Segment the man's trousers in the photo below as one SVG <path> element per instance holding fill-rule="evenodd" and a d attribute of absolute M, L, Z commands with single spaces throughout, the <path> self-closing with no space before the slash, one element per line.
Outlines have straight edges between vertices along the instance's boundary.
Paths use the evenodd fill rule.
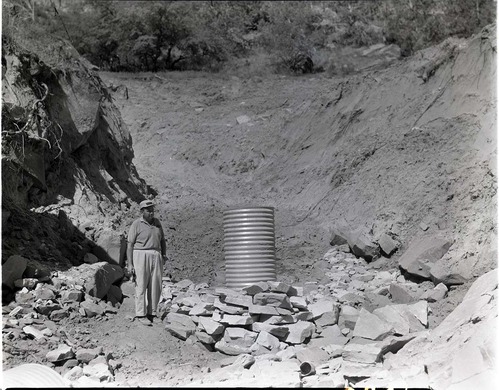
<path fill-rule="evenodd" d="M 163 263 L 161 253 L 155 250 L 134 250 L 133 255 L 133 264 L 135 271 L 136 278 L 135 297 L 135 309 L 137 317 L 142 317 L 148 315 L 156 315 L 157 307 L 161 298 L 162 284 Z"/>

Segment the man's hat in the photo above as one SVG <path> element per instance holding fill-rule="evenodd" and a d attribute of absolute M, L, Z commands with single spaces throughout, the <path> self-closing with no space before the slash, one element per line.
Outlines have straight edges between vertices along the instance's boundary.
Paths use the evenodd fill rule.
<path fill-rule="evenodd" d="M 145 208 L 146 208 L 154 206 L 154 202 L 151 200 L 145 200 L 141 202 L 140 201 L 140 206 L 139 206 L 141 210 Z"/>

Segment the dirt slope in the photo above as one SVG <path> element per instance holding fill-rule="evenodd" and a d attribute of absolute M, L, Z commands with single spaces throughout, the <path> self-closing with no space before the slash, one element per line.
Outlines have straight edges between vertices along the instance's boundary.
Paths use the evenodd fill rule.
<path fill-rule="evenodd" d="M 160 214 L 170 233 L 170 253 L 177 276 L 206 281 L 206 269 L 210 272 L 210 281 L 217 280 L 223 261 L 221 243 L 223 210 L 230 206 L 244 204 L 275 206 L 279 277 L 293 282 L 310 276 L 301 270 L 315 262 L 329 248 L 330 228 L 338 221 L 345 221 L 353 228 L 362 228 L 377 237 L 386 231 L 397 237 L 404 249 L 413 238 L 425 232 L 447 236 L 456 242 L 441 262 L 439 276 L 448 283 L 460 282 L 478 276 L 495 265 L 495 141 L 495 29 L 490 28 L 471 41 L 449 39 L 438 47 L 419 53 L 414 57 L 382 69 L 373 69 L 345 78 L 298 76 L 239 77 L 226 74 L 213 75 L 192 73 L 142 74 L 100 74 L 107 84 L 118 88 L 114 98 L 132 134 L 137 170 L 159 193 Z"/>

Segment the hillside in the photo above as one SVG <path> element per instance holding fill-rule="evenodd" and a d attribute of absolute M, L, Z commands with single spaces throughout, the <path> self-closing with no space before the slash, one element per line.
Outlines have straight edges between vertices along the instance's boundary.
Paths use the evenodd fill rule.
<path fill-rule="evenodd" d="M 427 324 L 414 341 L 385 359 L 384 371 L 425 361 L 425 376 L 434 389 L 464 383 L 469 377 L 456 378 L 444 356 L 461 356 L 463 340 L 472 340 L 467 347 L 483 349 L 496 322 L 497 280 L 493 276 L 497 258 L 496 193 L 496 52 L 495 26 L 490 26 L 469 40 L 449 39 L 410 58 L 368 68 L 347 77 L 259 75 L 190 73 L 99 73 L 87 63 L 74 60 L 75 69 L 57 70 L 13 49 L 8 55 L 4 96 L 3 123 L 18 123 L 34 108 L 65 130 L 61 139 L 52 131 L 50 144 L 60 144 L 62 151 L 40 147 L 46 142 L 32 135 L 34 162 L 3 159 L 2 264 L 13 255 L 22 255 L 31 267 L 47 267 L 50 277 L 40 278 L 36 289 L 3 288 L 4 370 L 29 361 L 47 365 L 64 374 L 72 369 L 67 361 L 88 368 L 83 358 L 48 361 L 47 354 L 62 344 L 78 351 L 100 348 L 113 374 L 104 380 L 120 386 L 237 385 L 244 377 L 220 377 L 225 355 L 189 338 L 186 342 L 165 331 L 163 323 L 145 329 L 130 321 L 133 314 L 133 285 L 121 274 L 123 235 L 138 213 L 137 203 L 146 196 L 154 198 L 167 235 L 170 280 L 165 281 L 165 294 L 176 293 L 161 302 L 165 317 L 187 293 L 185 286 L 224 286 L 222 211 L 237 205 L 274 206 L 276 213 L 277 280 L 298 286 L 314 283 L 320 290 L 306 296 L 310 305 L 325 295 L 338 299 L 338 291 L 355 289 L 369 309 L 396 302 L 393 291 L 375 304 L 366 298 L 372 289 L 388 287 L 354 279 L 360 275 L 388 275 L 388 281 L 409 285 L 426 294 L 442 281 L 449 294 L 439 300 L 428 300 Z M 427 278 L 404 269 L 399 261 L 423 237 L 438 237 L 452 244 L 442 257 L 429 264 Z M 371 262 L 331 245 L 337 234 L 359 235 L 376 247 L 388 235 L 398 249 Z M 108 291 L 96 300 L 87 286 L 91 253 L 116 273 L 114 284 L 123 295 L 117 304 Z M 66 303 L 61 296 L 76 289 L 86 300 Z M 493 357 L 486 348 L 483 367 L 475 368 L 479 376 Z M 458 306 L 463 299 L 480 299 L 480 306 Z M 18 177 L 4 167 L 22 170 L 26 178 L 19 186 Z M 89 316 L 88 301 L 106 308 Z M 299 382 L 304 388 L 322 384 L 313 378 Z M 350 375 L 352 385 L 371 375 Z M 43 96 L 42 82 L 56 93 Z M 80 386 L 97 385 L 84 375 Z M 32 327 L 51 330 L 40 337 Z M 480 286 L 468 290 L 481 275 Z M 350 334 L 347 341 L 357 346 Z"/>
<path fill-rule="evenodd" d="M 426 233 L 442 235 L 456 241 L 450 251 L 434 268 L 434 278 L 453 284 L 472 279 L 495 266 L 495 225 L 495 38 L 477 38 L 469 42 L 450 39 L 439 46 L 419 53 L 414 59 L 394 63 L 382 69 L 374 69 L 346 78 L 268 76 L 247 79 L 235 76 L 186 73 L 138 74 L 102 73 L 107 85 L 126 86 L 129 98 L 124 100 L 122 91 L 113 95 L 134 139 L 135 163 L 140 173 L 157 192 L 162 218 L 170 229 L 172 243 L 170 248 L 173 264 L 183 277 L 206 280 L 206 270 L 220 270 L 223 257 L 221 243 L 223 210 L 238 204 L 266 205 L 276 207 L 276 222 L 279 275 L 293 282 L 309 275 L 295 270 L 316 262 L 328 248 L 332 230 L 339 222 L 370 233 L 375 241 L 385 232 L 396 238 L 403 252 L 411 240 Z"/>

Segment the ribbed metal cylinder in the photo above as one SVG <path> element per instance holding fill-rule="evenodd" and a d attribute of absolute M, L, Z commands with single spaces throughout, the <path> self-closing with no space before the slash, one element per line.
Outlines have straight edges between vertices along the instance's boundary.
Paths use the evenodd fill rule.
<path fill-rule="evenodd" d="M 274 207 L 242 207 L 225 210 L 223 218 L 224 240 L 225 274 L 226 286 L 232 288 L 241 288 L 262 281 L 276 281 L 275 262 L 275 240 L 274 217 Z"/>

